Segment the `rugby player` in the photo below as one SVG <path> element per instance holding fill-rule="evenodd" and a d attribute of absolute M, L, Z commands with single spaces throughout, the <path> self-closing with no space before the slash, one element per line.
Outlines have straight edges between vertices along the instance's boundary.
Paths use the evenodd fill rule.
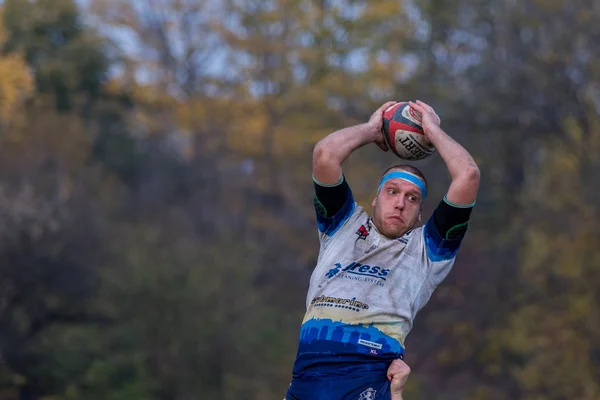
<path fill-rule="evenodd" d="M 405 339 L 412 328 L 415 317 L 450 271 L 468 226 L 479 187 L 480 172 L 469 152 L 440 128 L 440 119 L 429 105 L 417 100 L 408 104 L 421 115 L 424 133 L 446 165 L 451 178 L 450 186 L 430 217 L 422 225 L 422 207 L 427 195 L 427 182 L 420 170 L 411 165 L 397 165 L 384 172 L 377 185 L 377 193 L 372 203 L 371 215 L 356 203 L 341 165 L 356 150 L 372 142 L 387 151 L 381 128 L 383 112 L 396 102 L 387 102 L 374 112 L 368 122 L 339 130 L 322 139 L 314 148 L 313 157 L 314 202 L 320 242 L 317 264 L 311 276 L 292 379 L 286 395 L 286 400 L 358 400 L 401 399 L 402 387 L 410 370 L 404 363 Z"/>

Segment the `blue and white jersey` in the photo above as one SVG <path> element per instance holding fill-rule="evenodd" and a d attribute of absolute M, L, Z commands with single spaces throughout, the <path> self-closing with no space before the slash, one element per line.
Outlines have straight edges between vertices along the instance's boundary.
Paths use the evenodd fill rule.
<path fill-rule="evenodd" d="M 470 211 L 444 201 L 437 207 L 438 221 L 445 219 L 439 212 L 452 213 L 454 209 L 466 216 L 466 222 L 452 225 L 452 229 L 437 229 L 433 214 L 424 226 L 411 230 L 400 238 L 390 239 L 380 234 L 365 210 L 356 203 L 349 188 L 343 192 L 346 198 L 330 217 L 316 196 L 315 200 L 320 244 L 317 264 L 312 274 L 306 302 L 306 312 L 301 328 L 297 357 L 294 366 L 294 377 L 288 399 L 299 398 L 293 395 L 294 380 L 301 382 L 303 378 L 316 379 L 347 367 L 356 371 L 376 369 L 385 383 L 385 370 L 392 360 L 403 357 L 405 339 L 412 328 L 415 317 L 428 301 L 437 287 L 450 272 L 466 229 Z"/>

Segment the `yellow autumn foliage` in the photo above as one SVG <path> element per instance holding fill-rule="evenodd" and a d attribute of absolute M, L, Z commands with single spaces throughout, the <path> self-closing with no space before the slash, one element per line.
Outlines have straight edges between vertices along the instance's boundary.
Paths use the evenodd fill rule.
<path fill-rule="evenodd" d="M 34 90 L 34 81 L 30 70 L 20 54 L 10 54 L 6 55 L 0 55 L 0 119 L 5 121 L 10 119 L 15 111 Z M 0 50 L 6 41 L 6 33 L 2 24 L 3 18 L 2 8 L 0 8 Z"/>

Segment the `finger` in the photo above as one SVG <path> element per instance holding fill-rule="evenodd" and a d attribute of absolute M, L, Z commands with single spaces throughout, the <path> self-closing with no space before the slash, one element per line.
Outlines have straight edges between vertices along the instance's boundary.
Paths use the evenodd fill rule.
<path fill-rule="evenodd" d="M 388 372 L 393 374 L 394 375 L 404 375 L 408 376 L 410 374 L 411 370 L 409 366 L 402 360 L 400 359 L 395 359 L 397 360 L 393 360 L 393 361 L 388 369 Z"/>
<path fill-rule="evenodd" d="M 406 369 L 410 369 L 409 368 L 405 361 L 399 358 L 393 360 L 388 368 L 388 370 Z"/>
<path fill-rule="evenodd" d="M 419 100 L 417 100 L 417 103 L 422 106 L 426 108 L 428 110 L 432 112 L 434 112 L 433 108 L 427 104 Z"/>
<path fill-rule="evenodd" d="M 392 380 L 394 376 L 394 373 L 395 365 L 393 361 L 388 368 L 387 373 L 387 377 L 389 381 L 393 381 Z"/>
<path fill-rule="evenodd" d="M 388 152 L 389 150 L 389 149 L 385 140 L 381 140 L 383 141 L 379 141 L 375 142 L 379 148 L 381 148 L 384 152 Z"/>
<path fill-rule="evenodd" d="M 381 112 L 382 112 L 386 110 L 390 107 L 397 103 L 397 101 L 389 101 L 385 103 L 376 111 Z"/>
<path fill-rule="evenodd" d="M 401 377 L 398 371 L 388 371 L 387 376 L 388 380 L 395 383 L 399 381 L 401 378 Z"/>
<path fill-rule="evenodd" d="M 398 374 L 398 365 L 393 361 L 388 368 L 387 373 L 387 377 L 389 381 L 391 381 L 395 379 L 396 374 Z"/>
<path fill-rule="evenodd" d="M 377 143 L 377 146 L 379 146 L 379 148 L 387 153 L 389 150 L 387 146 L 387 144 L 383 143 Z"/>
<path fill-rule="evenodd" d="M 425 108 L 421 105 L 418 104 L 411 101 L 409 101 L 409 103 L 410 107 L 419 112 L 422 114 L 425 112 Z"/>

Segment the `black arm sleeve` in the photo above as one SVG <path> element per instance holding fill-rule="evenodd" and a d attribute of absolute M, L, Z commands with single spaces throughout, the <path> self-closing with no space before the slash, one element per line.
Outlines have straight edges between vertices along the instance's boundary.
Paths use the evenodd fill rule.
<path fill-rule="evenodd" d="M 442 200 L 434 212 L 433 216 L 433 220 L 436 228 L 441 237 L 446 240 L 453 240 L 461 238 L 466 233 L 473 206 L 457 207 L 449 204 L 444 200 Z"/>
<path fill-rule="evenodd" d="M 315 208 L 320 215 L 330 218 L 337 214 L 343 207 L 350 193 L 350 188 L 344 176 L 342 175 L 341 181 L 334 185 L 322 185 L 315 181 L 314 180 L 315 198 Z"/>

